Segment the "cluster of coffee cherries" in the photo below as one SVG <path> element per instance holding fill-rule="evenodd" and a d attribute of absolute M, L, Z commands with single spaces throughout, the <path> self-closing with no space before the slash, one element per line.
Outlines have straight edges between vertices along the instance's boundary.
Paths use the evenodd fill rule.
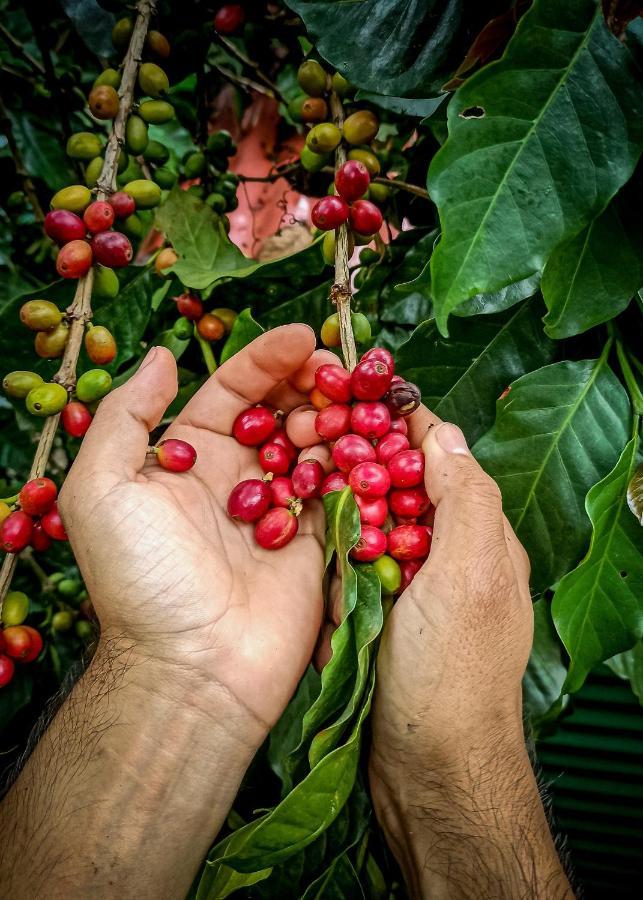
<path fill-rule="evenodd" d="M 230 334 L 238 314 L 232 309 L 221 307 L 205 312 L 202 301 L 197 295 L 191 292 L 185 292 L 174 298 L 180 318 L 173 324 L 173 331 L 176 336 L 182 339 L 188 339 L 192 336 L 194 327 L 201 339 L 207 342 L 215 342 Z"/>
<path fill-rule="evenodd" d="M 336 193 L 322 198 L 315 204 L 311 212 L 311 218 L 314 225 L 321 230 L 331 232 L 347 221 L 353 234 L 372 237 L 381 229 L 383 220 L 382 213 L 376 205 L 367 199 L 361 199 L 368 189 L 370 182 L 370 176 L 364 164 L 357 160 L 349 160 L 337 170 L 334 182 Z"/>
<path fill-rule="evenodd" d="M 240 444 L 259 448 L 259 462 L 265 478 L 252 478 L 238 483 L 228 498 L 229 516 L 254 525 L 256 542 L 265 549 L 278 549 L 289 543 L 298 532 L 298 520 L 304 501 L 349 487 L 355 499 L 361 520 L 361 537 L 350 553 L 356 561 L 374 563 L 386 593 L 395 593 L 406 588 L 430 551 L 432 527 L 422 523 L 431 505 L 424 486 L 424 456 L 421 450 L 410 448 L 405 418 L 420 404 L 419 388 L 395 375 L 392 355 L 381 347 L 367 351 L 351 374 L 339 364 L 323 364 L 315 373 L 316 386 L 309 399 L 318 410 L 315 423 L 316 432 L 330 447 L 334 470 L 327 475 L 319 461 L 311 459 L 296 463 L 297 451 L 272 410 L 260 405 L 241 412 L 233 426 L 233 435 Z"/>
<path fill-rule="evenodd" d="M 16 663 L 27 664 L 35 661 L 42 651 L 43 645 L 42 636 L 36 628 L 24 624 L 29 612 L 29 600 L 26 594 L 20 591 L 12 591 L 7 594 L 2 609 L 2 628 L 0 632 L 0 688 L 7 686 L 12 680 L 16 671 Z"/>
<path fill-rule="evenodd" d="M 52 541 L 66 541 L 67 535 L 57 505 L 58 486 L 48 477 L 40 477 L 31 480 L 24 484 L 16 496 L 0 501 L 0 548 L 7 553 L 15 554 L 20 552 L 30 545 L 34 550 L 41 552 L 46 551 L 51 545 Z"/>

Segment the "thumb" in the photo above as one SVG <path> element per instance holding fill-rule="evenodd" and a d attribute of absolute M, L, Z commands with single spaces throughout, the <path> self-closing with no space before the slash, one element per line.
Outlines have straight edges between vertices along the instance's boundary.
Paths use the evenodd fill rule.
<path fill-rule="evenodd" d="M 443 423 L 429 428 L 422 446 L 425 456 L 425 480 L 427 491 L 435 508 L 435 515 L 431 559 L 438 563 L 442 554 L 459 561 L 470 560 L 474 563 L 480 552 L 489 553 L 490 547 L 497 546 L 505 551 L 505 542 L 501 495 L 497 484 L 483 470 L 470 452 L 461 429 L 451 423 Z"/>
<path fill-rule="evenodd" d="M 132 479 L 143 467 L 149 442 L 149 433 L 158 425 L 177 392 L 177 372 L 175 359 L 168 349 L 158 346 L 151 349 L 134 375 L 124 384 L 110 393 L 101 401 L 92 423 L 83 440 L 80 450 L 70 473 L 71 478 L 96 473 L 110 476 L 113 483 Z"/>

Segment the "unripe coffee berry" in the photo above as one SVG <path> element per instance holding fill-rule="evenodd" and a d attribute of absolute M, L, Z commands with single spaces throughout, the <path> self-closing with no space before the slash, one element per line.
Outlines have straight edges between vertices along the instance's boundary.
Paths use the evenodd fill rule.
<path fill-rule="evenodd" d="M 92 249 L 86 241 L 82 240 L 72 240 L 61 248 L 58 254 L 56 262 L 56 267 L 58 274 L 65 278 L 75 279 L 84 276 L 91 268 L 93 257 Z"/>
<path fill-rule="evenodd" d="M 37 521 L 33 523 L 33 529 L 30 543 L 34 550 L 38 552 L 44 552 L 48 550 L 52 543 L 52 538 L 47 534 L 42 526 L 41 522 Z"/>
<path fill-rule="evenodd" d="M 335 176 L 335 185 L 338 195 L 348 202 L 356 201 L 365 194 L 369 187 L 370 181 L 370 176 L 365 166 L 362 162 L 355 160 L 349 160 L 340 167 Z"/>
<path fill-rule="evenodd" d="M 22 305 L 19 314 L 21 322 L 29 329 L 36 332 L 49 331 L 59 325 L 62 320 L 62 313 L 53 302 L 45 300 L 31 300 Z"/>
<path fill-rule="evenodd" d="M 262 405 L 242 411 L 237 417 L 233 425 L 232 434 L 239 443 L 245 446 L 258 446 L 266 441 L 272 434 L 276 427 L 274 414 Z"/>
<path fill-rule="evenodd" d="M 189 293 L 185 293 L 175 298 L 178 312 L 183 316 L 191 321 L 195 321 L 200 319 L 204 316 L 203 305 L 200 299 Z"/>
<path fill-rule="evenodd" d="M 380 529 L 369 525 L 362 525 L 360 538 L 357 543 L 350 551 L 350 555 L 355 559 L 362 562 L 371 562 L 382 556 L 386 552 L 387 546 L 387 537 Z"/>
<path fill-rule="evenodd" d="M 83 220 L 77 215 L 67 210 L 51 210 L 45 217 L 44 224 L 44 228 L 46 235 L 59 244 L 65 244 L 73 240 L 82 240 L 85 236 L 86 229 Z"/>
<path fill-rule="evenodd" d="M 297 500 L 291 477 L 277 476 L 270 481 L 269 485 L 272 505 L 276 507 L 281 507 L 291 509 Z"/>
<path fill-rule="evenodd" d="M 337 403 L 348 403 L 352 397 L 351 386 L 351 377 L 350 373 L 340 365 L 328 364 L 323 364 L 315 371 L 315 385 L 323 394 L 331 400 Z"/>
<path fill-rule="evenodd" d="M 430 547 L 429 536 L 425 527 L 417 524 L 409 524 L 396 527 L 388 534 L 388 553 L 397 560 L 404 560 L 423 559 L 428 555 Z"/>
<path fill-rule="evenodd" d="M 23 591 L 11 591 L 7 593 L 2 609 L 1 618 L 3 626 L 18 625 L 22 624 L 27 617 L 29 610 L 30 602 L 28 597 Z"/>
<path fill-rule="evenodd" d="M 184 441 L 175 439 L 167 439 L 160 442 L 154 449 L 158 463 L 166 470 L 174 472 L 183 472 L 192 468 L 196 462 L 197 456 L 195 449 L 188 443 Z"/>
<path fill-rule="evenodd" d="M 400 564 L 388 555 L 384 555 L 375 561 L 373 565 L 381 584 L 383 594 L 391 595 L 396 593 L 400 588 L 402 578 Z"/>
<path fill-rule="evenodd" d="M 84 403 L 92 403 L 104 397 L 110 391 L 112 383 L 112 377 L 106 370 L 100 369 L 91 369 L 81 375 L 77 382 L 76 389 L 76 393 L 77 399 Z"/>
<path fill-rule="evenodd" d="M 64 429 L 71 437 L 80 438 L 84 436 L 92 422 L 92 415 L 84 404 L 79 401 L 70 401 L 63 409 L 61 415 L 61 421 Z"/>
<path fill-rule="evenodd" d="M 271 505 L 271 488 L 268 483 L 259 479 L 247 479 L 236 485 L 229 496 L 227 506 L 228 515 L 234 518 L 238 518 L 247 523 L 254 522 L 261 518 Z"/>
<path fill-rule="evenodd" d="M 340 471 L 347 473 L 351 471 L 357 464 L 364 462 L 375 462 L 376 458 L 375 450 L 370 442 L 361 436 L 352 434 L 347 434 L 337 440 L 332 450 L 332 458 L 334 463 Z"/>
<path fill-rule="evenodd" d="M 297 516 L 289 510 L 282 507 L 276 507 L 267 511 L 256 523 L 254 532 L 257 543 L 264 549 L 275 550 L 282 548 L 292 540 L 297 533 L 299 525 Z"/>
<path fill-rule="evenodd" d="M 333 401 L 327 397 L 316 387 L 310 392 L 309 399 L 310 403 L 316 410 L 320 411 L 331 405 Z"/>
<path fill-rule="evenodd" d="M 336 229 L 342 224 L 346 222 L 349 216 L 349 207 L 345 200 L 337 196 L 326 196 L 319 200 L 312 209 L 311 214 L 311 219 L 315 227 L 325 231 Z"/>
<path fill-rule="evenodd" d="M 69 336 L 69 327 L 65 322 L 61 321 L 57 326 L 49 331 L 41 331 L 36 334 L 34 344 L 35 353 L 42 358 L 53 359 L 62 356 Z"/>
<path fill-rule="evenodd" d="M 134 198 L 121 190 L 112 194 L 109 201 L 114 210 L 115 218 L 121 219 L 125 219 L 132 215 L 136 212 L 136 204 Z"/>
<path fill-rule="evenodd" d="M 374 359 L 367 359 L 361 361 L 354 369 L 351 376 L 351 386 L 354 397 L 360 400 L 379 400 L 386 392 L 390 384 L 392 374 L 386 364 Z"/>
<path fill-rule="evenodd" d="M 11 513 L 8 517 L 5 518 L 0 527 L 0 547 L 7 553 L 18 553 L 26 547 L 30 542 L 32 536 L 33 524 L 32 518 L 24 512 L 19 510 Z"/>
<path fill-rule="evenodd" d="M 341 339 L 338 313 L 333 313 L 325 320 L 321 328 L 320 335 L 323 344 L 327 347 L 339 347 L 341 344 Z"/>
<path fill-rule="evenodd" d="M 410 449 L 401 452 L 392 457 L 388 464 L 388 470 L 391 478 L 391 482 L 394 487 L 401 488 L 413 487 L 422 483 L 424 479 L 425 460 L 422 450 Z"/>
<path fill-rule="evenodd" d="M 131 262 L 133 251 L 130 241 L 124 234 L 114 231 L 106 231 L 95 235 L 92 240 L 91 246 L 95 259 L 102 265 L 112 268 L 119 268 L 127 266 Z"/>
<path fill-rule="evenodd" d="M 318 496 L 321 485 L 324 479 L 324 470 L 319 461 L 314 459 L 301 461 L 294 469 L 291 477 L 296 496 L 302 499 L 306 499 Z"/>
<path fill-rule="evenodd" d="M 85 336 L 84 342 L 86 351 L 92 363 L 99 365 L 105 365 L 110 363 L 115 359 L 117 352 L 117 348 L 115 340 L 110 331 L 105 326 L 90 326 Z"/>
<path fill-rule="evenodd" d="M 277 475 L 282 475 L 288 472 L 291 460 L 288 453 L 284 447 L 272 442 L 268 442 L 262 446 L 259 452 L 259 463 L 262 469 L 266 473 L 271 473 Z"/>
<path fill-rule="evenodd" d="M 201 338 L 209 342 L 219 341 L 225 333 L 225 328 L 223 322 L 217 317 L 209 313 L 207 313 L 200 318 L 197 323 L 197 330 Z"/>
<path fill-rule="evenodd" d="M 62 410 L 67 402 L 68 398 L 66 389 L 61 385 L 57 383 L 48 383 L 35 388 L 30 391 L 26 398 L 25 403 L 27 410 L 33 415 L 40 417 L 44 417 L 54 415 Z"/>
<path fill-rule="evenodd" d="M 350 207 L 349 221 L 351 229 L 356 233 L 360 235 L 372 235 L 378 233 L 383 223 L 383 218 L 380 210 L 373 202 L 366 200 L 356 200 Z"/>
<path fill-rule="evenodd" d="M 383 466 L 375 462 L 364 462 L 355 466 L 351 471 L 349 477 L 349 484 L 354 494 L 367 498 L 384 497 L 390 488 L 391 482 L 388 470 Z"/>
<path fill-rule="evenodd" d="M 85 210 L 83 216 L 84 223 L 88 231 L 95 234 L 111 228 L 115 218 L 115 211 L 112 205 L 106 201 L 94 201 Z"/>
<path fill-rule="evenodd" d="M 53 504 L 57 496 L 57 487 L 51 479 L 44 477 L 29 480 L 20 490 L 18 499 L 21 509 L 30 516 L 40 515 L 47 511 Z"/>
<path fill-rule="evenodd" d="M 45 532 L 53 539 L 59 541 L 64 541 L 69 540 L 56 503 L 42 516 L 40 521 Z"/>
<path fill-rule="evenodd" d="M 390 414 L 386 406 L 380 402 L 357 402 L 352 410 L 351 419 L 351 431 L 370 440 L 376 440 L 387 434 L 390 424 Z"/>
<path fill-rule="evenodd" d="M 319 411 L 315 421 L 315 430 L 324 440 L 329 442 L 334 441 L 346 434 L 350 431 L 351 421 L 351 407 L 346 404 L 339 404 L 334 403 Z"/>
<path fill-rule="evenodd" d="M 15 398 L 24 399 L 33 388 L 43 385 L 43 378 L 38 373 L 22 370 L 17 370 L 7 374 L 4 378 L 2 384 L 3 389 L 6 394 Z"/>
<path fill-rule="evenodd" d="M 336 491 L 342 491 L 348 484 L 347 476 L 340 472 L 335 471 L 326 476 L 320 488 L 320 494 L 322 497 L 331 492 Z"/>
<path fill-rule="evenodd" d="M 400 452 L 409 449 L 410 445 L 408 439 L 405 435 L 390 431 L 389 425 L 389 433 L 382 437 L 376 446 L 377 461 L 383 465 L 387 465 L 391 458 Z"/>
<path fill-rule="evenodd" d="M 367 498 L 363 497 L 358 494 L 354 494 L 354 498 L 359 510 L 360 520 L 362 523 L 377 527 L 382 527 L 386 521 L 389 511 L 387 501 L 385 497 Z"/>

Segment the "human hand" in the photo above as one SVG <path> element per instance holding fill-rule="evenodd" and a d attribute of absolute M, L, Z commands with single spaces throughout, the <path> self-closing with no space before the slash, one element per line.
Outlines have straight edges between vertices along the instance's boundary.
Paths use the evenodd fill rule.
<path fill-rule="evenodd" d="M 314 370 L 326 357 L 325 351 L 315 351 L 314 333 L 304 325 L 289 325 L 266 333 L 223 365 L 188 403 L 163 436 L 187 440 L 198 452 L 194 468 L 183 474 L 168 472 L 146 457 L 149 432 L 157 426 L 177 391 L 176 363 L 170 352 L 160 347 L 152 350 L 132 379 L 103 399 L 61 493 L 60 503 L 69 538 L 105 635 L 131 640 L 134 658 L 153 660 L 184 685 L 191 704 L 208 706 L 215 694 L 225 699 L 227 711 L 241 719 L 249 741 L 257 747 L 288 701 L 312 655 L 322 616 L 323 511 L 319 502 L 306 504 L 296 539 L 277 553 L 261 549 L 254 540 L 251 528 L 234 523 L 225 512 L 229 491 L 243 478 L 261 476 L 255 449 L 241 446 L 230 436 L 234 420 L 240 411 L 261 401 L 285 412 L 303 403 L 314 384 Z"/>

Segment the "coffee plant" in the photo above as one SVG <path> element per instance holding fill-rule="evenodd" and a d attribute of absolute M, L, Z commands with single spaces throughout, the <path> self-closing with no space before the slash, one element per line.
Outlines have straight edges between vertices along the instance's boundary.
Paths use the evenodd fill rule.
<path fill-rule="evenodd" d="M 179 392 L 164 426 L 215 370 L 265 329 L 293 321 L 308 323 L 339 363 L 320 367 L 310 399 L 312 428 L 331 448 L 336 471 L 327 476 L 316 459 L 298 463 L 287 420 L 267 406 L 249 409 L 236 420 L 233 434 L 242 445 L 256 448 L 259 476 L 233 488 L 227 511 L 265 547 L 279 551 L 296 533 L 303 503 L 325 503 L 328 561 L 342 576 L 342 618 L 321 676 L 311 666 L 254 764 L 189 896 L 202 900 L 229 897 L 402 897 L 405 890 L 372 816 L 363 761 L 378 642 L 387 611 L 431 550 L 431 505 L 423 486 L 423 455 L 408 444 L 405 419 L 423 400 L 439 417 L 460 424 L 477 458 L 502 489 L 505 512 L 530 556 L 537 632 L 523 692 L 533 735 L 554 727 L 595 665 L 605 662 L 643 698 L 643 471 L 640 448 L 643 251 L 641 151 L 643 147 L 643 21 L 633 3 L 586 0 L 498 0 L 492 3 L 305 0 L 224 5 L 62 0 L 49 9 L 3 1 L 1 36 L 0 240 L 2 397 L 0 630 L 0 727 L 6 760 L 16 757 L 44 704 L 90 657 L 99 629 L 56 507 L 57 494 L 101 399 L 133 374 L 151 345 L 169 347 L 179 365 Z M 182 441 L 153 442 L 149 452 L 165 468 L 182 473 L 195 463 L 195 449 Z"/>

